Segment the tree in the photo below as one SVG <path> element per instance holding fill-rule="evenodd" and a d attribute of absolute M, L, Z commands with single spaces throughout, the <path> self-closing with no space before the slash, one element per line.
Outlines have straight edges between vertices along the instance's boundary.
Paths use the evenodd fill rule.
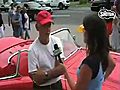
<path fill-rule="evenodd" d="M 79 0 L 79 4 L 84 4 L 88 2 L 88 0 Z"/>

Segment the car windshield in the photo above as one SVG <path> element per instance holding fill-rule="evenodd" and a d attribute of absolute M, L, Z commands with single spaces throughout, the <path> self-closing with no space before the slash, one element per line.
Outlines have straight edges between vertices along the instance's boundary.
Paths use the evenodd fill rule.
<path fill-rule="evenodd" d="M 34 8 L 38 7 L 37 8 L 43 7 L 38 3 L 29 3 L 29 7 Z"/>
<path fill-rule="evenodd" d="M 65 57 L 67 57 L 76 50 L 79 48 L 77 47 L 73 38 L 71 34 L 68 30 L 69 29 L 60 29 L 57 31 L 52 32 L 52 36 L 53 35 L 60 38 L 62 42 L 63 46 L 63 50 L 64 50 Z"/>

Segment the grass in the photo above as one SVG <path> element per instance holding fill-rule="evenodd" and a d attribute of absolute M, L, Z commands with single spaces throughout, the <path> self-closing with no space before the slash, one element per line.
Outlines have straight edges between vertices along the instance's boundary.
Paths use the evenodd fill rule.
<path fill-rule="evenodd" d="M 74 8 L 85 7 L 90 7 L 90 3 L 80 4 L 78 3 L 80 2 L 71 2 L 70 5 L 70 7 L 76 7 Z"/>

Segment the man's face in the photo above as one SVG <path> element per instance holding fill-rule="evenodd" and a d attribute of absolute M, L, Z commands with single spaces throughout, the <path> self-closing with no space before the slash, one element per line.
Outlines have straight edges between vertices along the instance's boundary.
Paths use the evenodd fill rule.
<path fill-rule="evenodd" d="M 49 36 L 51 29 L 51 23 L 51 22 L 44 25 L 42 25 L 38 23 L 36 23 L 36 28 L 40 35 L 41 36 Z"/>

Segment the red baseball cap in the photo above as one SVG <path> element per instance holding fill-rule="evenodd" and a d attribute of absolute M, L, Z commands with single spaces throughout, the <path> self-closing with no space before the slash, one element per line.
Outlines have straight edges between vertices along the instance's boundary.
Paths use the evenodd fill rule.
<path fill-rule="evenodd" d="M 36 21 L 42 25 L 44 25 L 51 22 L 52 23 L 53 23 L 53 19 L 52 16 L 48 11 L 44 10 L 42 11 L 41 11 L 37 14 Z"/>

